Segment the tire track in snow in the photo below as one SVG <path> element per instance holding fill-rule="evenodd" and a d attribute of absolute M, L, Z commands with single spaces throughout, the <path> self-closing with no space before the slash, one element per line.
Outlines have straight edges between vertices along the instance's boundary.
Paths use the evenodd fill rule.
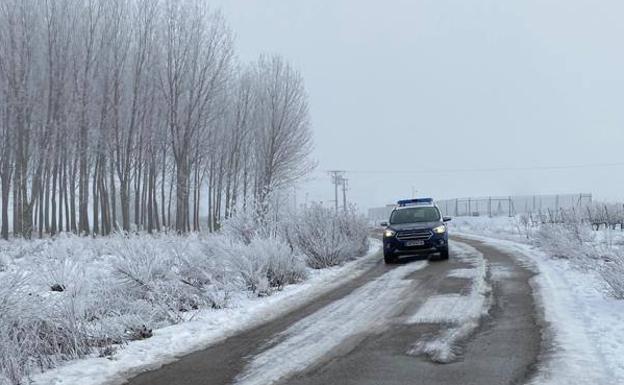
<path fill-rule="evenodd" d="M 389 317 L 400 308 L 406 297 L 406 292 L 415 281 L 404 278 L 412 273 L 425 267 L 428 262 L 420 261 L 397 267 L 359 288 L 352 293 L 294 324 L 278 336 L 279 341 L 273 346 L 252 358 L 245 370 L 237 378 L 235 383 L 239 385 L 266 385 L 275 383 L 310 367 L 331 356 L 332 351 L 349 343 L 353 343 L 367 334 L 385 328 Z"/>
<path fill-rule="evenodd" d="M 455 360 L 460 353 L 459 343 L 470 335 L 479 325 L 481 318 L 488 313 L 491 303 L 491 286 L 486 282 L 487 264 L 483 254 L 471 246 L 455 241 L 455 249 L 460 249 L 457 257 L 464 262 L 468 262 L 475 267 L 467 269 L 463 268 L 450 271 L 448 277 L 471 279 L 471 285 L 470 292 L 466 295 L 453 294 L 437 295 L 430 298 L 406 322 L 407 324 L 434 323 L 449 325 L 446 329 L 436 336 L 423 338 L 416 342 L 407 353 L 411 355 L 427 354 L 434 362 L 443 363 L 449 363 Z"/>

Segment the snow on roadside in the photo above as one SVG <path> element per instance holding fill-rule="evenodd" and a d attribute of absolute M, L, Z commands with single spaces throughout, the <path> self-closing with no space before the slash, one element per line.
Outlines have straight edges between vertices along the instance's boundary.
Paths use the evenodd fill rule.
<path fill-rule="evenodd" d="M 498 239 L 472 234 L 457 234 L 469 238 L 482 241 L 514 256 L 523 264 L 539 273 L 533 279 L 532 284 L 535 288 L 536 301 L 542 309 L 547 326 L 545 338 L 549 345 L 541 359 L 542 363 L 531 385 L 554 385 L 577 384 L 607 385 L 624 384 L 624 302 L 604 295 L 604 283 L 599 275 L 591 269 L 581 270 L 570 261 L 550 258 L 547 254 L 532 246 L 514 241 Z"/>
<path fill-rule="evenodd" d="M 457 258 L 470 263 L 475 267 L 452 270 L 448 275 L 450 277 L 470 279 L 471 283 L 470 292 L 466 295 L 453 294 L 437 295 L 430 298 L 422 305 L 414 315 L 407 319 L 406 323 L 410 324 L 423 323 L 437 323 L 449 325 L 439 336 L 425 337 L 414 344 L 408 354 L 413 355 L 427 354 L 434 362 L 443 363 L 451 363 L 461 353 L 457 344 L 470 335 L 479 325 L 480 319 L 488 313 L 491 303 L 490 297 L 491 289 L 486 280 L 487 270 L 487 264 L 482 253 L 470 246 L 459 242 L 454 242 L 454 249 L 457 253 Z"/>
<path fill-rule="evenodd" d="M 277 318 L 319 296 L 329 292 L 345 283 L 362 275 L 377 262 L 381 242 L 371 239 L 371 245 L 368 255 L 339 267 L 313 271 L 309 279 L 302 283 L 285 287 L 282 291 L 269 297 L 245 299 L 238 307 L 202 312 L 192 321 L 154 330 L 154 335 L 149 339 L 131 342 L 111 358 L 94 357 L 73 361 L 59 367 L 34 376 L 31 385 L 105 385 L 121 383 L 141 372 L 156 369 L 185 355 L 206 348 L 231 336 Z"/>
<path fill-rule="evenodd" d="M 408 275 L 425 267 L 428 262 L 422 261 L 403 265 L 389 271 L 371 282 L 364 285 L 345 297 L 330 304 L 293 325 L 278 337 L 279 343 L 255 357 L 235 382 L 239 385 L 267 385 L 275 383 L 293 374 L 301 371 L 328 357 L 328 353 L 348 340 L 354 341 L 355 336 L 364 335 L 374 329 L 387 327 L 386 321 L 406 297 L 405 293 L 414 281 L 405 279 Z"/>

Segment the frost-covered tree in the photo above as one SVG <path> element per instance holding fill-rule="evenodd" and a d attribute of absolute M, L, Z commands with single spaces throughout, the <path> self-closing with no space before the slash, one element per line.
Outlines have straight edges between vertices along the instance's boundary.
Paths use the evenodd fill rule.
<path fill-rule="evenodd" d="M 26 237 L 70 231 L 83 234 L 109 234 L 114 230 L 199 231 L 206 216 L 208 231 L 218 230 L 223 219 L 231 216 L 240 207 L 255 207 L 264 216 L 272 194 L 298 179 L 310 169 L 309 155 L 311 146 L 307 99 L 301 76 L 280 56 L 264 56 L 252 64 L 239 64 L 234 61 L 233 36 L 221 14 L 209 8 L 203 0 L 7 0 L 0 2 L 0 167 L 2 238 L 8 238 L 11 228 L 15 235 Z"/>
<path fill-rule="evenodd" d="M 262 56 L 257 63 L 257 100 L 254 124 L 254 143 L 253 147 L 255 158 L 255 197 L 262 217 L 266 214 L 272 192 L 296 180 L 309 172 L 313 165 L 309 160 L 312 144 L 307 96 L 301 75 L 279 56 Z"/>

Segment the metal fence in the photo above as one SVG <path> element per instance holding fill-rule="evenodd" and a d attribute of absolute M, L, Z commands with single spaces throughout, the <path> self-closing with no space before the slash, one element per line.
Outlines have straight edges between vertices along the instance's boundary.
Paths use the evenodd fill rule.
<path fill-rule="evenodd" d="M 541 195 L 475 197 L 445 200 L 437 201 L 437 205 L 445 215 L 461 217 L 462 216 L 487 216 L 491 217 L 502 216 L 514 216 L 518 214 L 544 212 L 549 210 L 553 211 L 557 211 L 574 207 L 583 207 L 592 203 L 592 194 L 582 193 L 580 194 L 563 194 Z"/>
<path fill-rule="evenodd" d="M 586 193 L 571 194 L 530 195 L 512 196 L 497 196 L 461 198 L 435 201 L 444 216 L 487 216 L 491 217 L 502 216 L 514 216 L 520 214 L 535 213 L 551 211 L 556 212 L 562 209 L 568 209 L 574 207 L 584 207 L 592 203 L 592 194 Z M 368 209 L 369 220 L 373 222 L 386 221 L 396 205 L 389 205 L 382 207 Z"/>

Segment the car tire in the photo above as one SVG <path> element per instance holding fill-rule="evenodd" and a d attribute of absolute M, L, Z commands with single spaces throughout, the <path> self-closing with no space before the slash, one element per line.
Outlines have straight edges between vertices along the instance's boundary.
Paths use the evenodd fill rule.
<path fill-rule="evenodd" d="M 385 253 L 384 251 L 384 260 L 385 264 L 392 264 L 396 263 L 396 256 L 392 253 Z"/>
<path fill-rule="evenodd" d="M 440 259 L 443 260 L 448 260 L 449 258 L 449 251 L 448 247 L 441 250 L 440 251 Z"/>

